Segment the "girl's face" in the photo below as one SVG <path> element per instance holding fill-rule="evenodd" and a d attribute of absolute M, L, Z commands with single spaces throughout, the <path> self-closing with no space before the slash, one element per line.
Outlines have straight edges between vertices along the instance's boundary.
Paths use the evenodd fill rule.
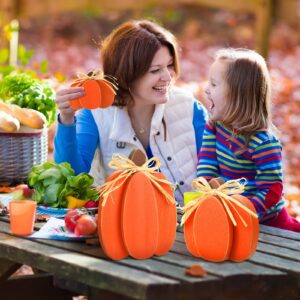
<path fill-rule="evenodd" d="M 142 77 L 136 80 L 131 88 L 131 92 L 135 104 L 149 105 L 166 103 L 169 98 L 169 89 L 171 82 L 175 75 L 173 58 L 170 53 L 167 47 L 163 46 L 155 53 L 149 69 Z"/>
<path fill-rule="evenodd" d="M 226 61 L 222 60 L 216 60 L 212 65 L 209 72 L 209 79 L 208 84 L 205 90 L 206 97 L 207 103 L 207 107 L 211 117 L 215 121 L 223 121 L 223 117 L 225 112 L 225 108 L 227 99 L 227 84 L 225 80 L 225 74 L 227 69 L 227 65 Z"/>

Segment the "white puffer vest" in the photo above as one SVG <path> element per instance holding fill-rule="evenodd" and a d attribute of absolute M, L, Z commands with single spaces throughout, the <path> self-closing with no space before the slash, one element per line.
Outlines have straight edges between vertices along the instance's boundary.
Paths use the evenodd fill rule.
<path fill-rule="evenodd" d="M 196 169 L 197 159 L 195 135 L 193 123 L 194 104 L 196 100 L 187 91 L 174 87 L 170 93 L 170 99 L 166 104 L 156 105 L 155 111 L 152 119 L 150 137 L 150 147 L 154 156 L 159 158 L 161 162 L 161 171 L 171 183 L 178 183 L 178 188 L 174 195 L 179 204 L 183 204 L 183 192 L 191 190 L 191 182 L 196 176 Z M 94 158 L 90 173 L 95 178 L 95 182 L 98 186 L 103 183 L 106 177 L 114 171 L 107 166 L 112 157 L 112 153 L 118 153 L 128 157 L 133 149 L 140 149 L 145 152 L 145 150 L 140 142 L 136 137 L 126 108 L 121 108 L 113 106 L 106 109 L 97 109 L 92 111 L 93 116 L 98 128 L 100 140 L 100 144 Z"/>

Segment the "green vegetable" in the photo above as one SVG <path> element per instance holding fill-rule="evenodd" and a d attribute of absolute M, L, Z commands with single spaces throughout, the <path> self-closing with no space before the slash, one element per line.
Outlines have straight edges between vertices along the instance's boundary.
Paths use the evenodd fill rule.
<path fill-rule="evenodd" d="M 47 82 L 38 79 L 26 73 L 12 73 L 4 77 L 0 82 L 0 98 L 4 101 L 9 103 L 18 105 L 22 107 L 34 109 L 44 114 L 46 117 L 48 125 L 49 126 L 53 123 L 56 117 L 56 110 L 55 95 L 54 91 Z"/>
<path fill-rule="evenodd" d="M 59 164 L 52 162 L 47 162 L 40 165 L 34 166 L 28 176 L 28 183 L 35 191 L 32 198 L 37 201 L 39 204 L 52 207 L 67 207 L 68 203 L 66 197 L 70 195 L 83 200 L 97 200 L 99 197 L 99 192 L 91 187 L 94 181 L 93 177 L 86 173 L 82 173 L 75 176 L 74 172 L 69 163 L 63 163 Z"/>

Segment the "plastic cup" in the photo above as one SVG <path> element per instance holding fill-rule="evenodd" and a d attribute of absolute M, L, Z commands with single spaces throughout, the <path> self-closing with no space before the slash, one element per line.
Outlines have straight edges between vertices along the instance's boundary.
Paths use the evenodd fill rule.
<path fill-rule="evenodd" d="M 202 195 L 205 193 L 201 192 L 184 192 L 184 205 L 186 205 L 191 201 L 197 198 L 198 197 L 204 196 Z"/>
<path fill-rule="evenodd" d="M 18 235 L 29 235 L 33 233 L 33 228 L 35 219 L 36 211 L 36 206 L 37 202 L 32 200 L 13 200 L 9 202 L 10 224 L 10 228 L 12 233 Z"/>

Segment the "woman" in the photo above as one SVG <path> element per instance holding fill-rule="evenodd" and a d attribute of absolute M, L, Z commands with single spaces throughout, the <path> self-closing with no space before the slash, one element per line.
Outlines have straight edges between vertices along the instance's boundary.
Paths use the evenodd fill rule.
<path fill-rule="evenodd" d="M 140 21 L 131 21 L 123 24 L 114 31 L 105 39 L 101 50 L 104 74 L 115 78 L 118 84 L 118 90 L 113 106 L 105 109 L 87 110 L 83 109 L 75 116 L 75 111 L 70 107 L 69 100 L 83 96 L 84 92 L 82 87 L 68 88 L 57 92 L 57 103 L 60 113 L 58 119 L 58 126 L 55 142 L 54 158 L 56 162 L 68 161 L 76 172 L 91 172 L 97 184 L 102 183 L 113 170 L 108 167 L 108 163 L 111 159 L 113 152 L 128 156 L 133 149 L 141 149 L 146 153 L 148 158 L 154 156 L 159 158 L 161 162 L 161 172 L 172 182 L 178 182 L 178 188 L 175 194 L 177 201 L 182 205 L 183 197 L 183 192 L 191 189 L 191 182 L 196 176 L 197 152 L 201 146 L 202 136 L 207 114 L 202 105 L 198 102 L 187 92 L 173 86 L 174 78 L 179 75 L 178 57 L 176 40 L 172 34 L 155 23 L 145 20 Z M 98 151 L 100 159 L 93 159 Z"/>

